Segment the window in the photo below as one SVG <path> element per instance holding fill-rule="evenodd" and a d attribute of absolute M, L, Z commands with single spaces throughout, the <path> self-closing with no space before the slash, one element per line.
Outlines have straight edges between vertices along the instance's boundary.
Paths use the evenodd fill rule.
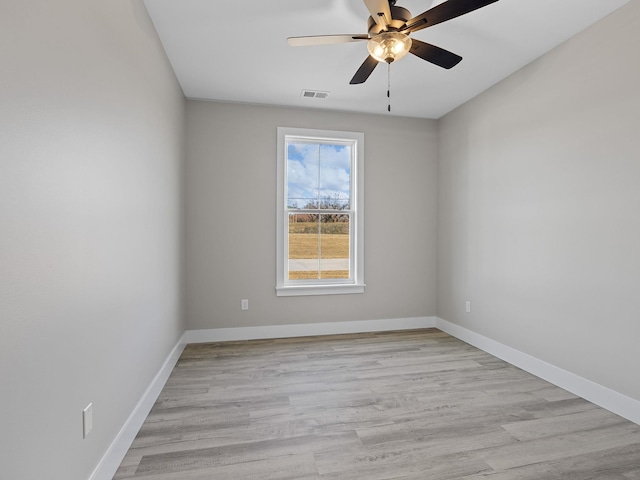
<path fill-rule="evenodd" d="M 363 184 L 364 133 L 316 130 L 280 127 L 278 131 L 277 208 L 277 277 L 276 290 L 278 296 L 359 293 L 364 293 Z"/>

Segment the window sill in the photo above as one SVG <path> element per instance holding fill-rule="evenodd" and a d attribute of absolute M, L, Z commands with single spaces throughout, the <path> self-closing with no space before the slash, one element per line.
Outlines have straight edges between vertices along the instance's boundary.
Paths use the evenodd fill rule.
<path fill-rule="evenodd" d="M 333 285 L 307 285 L 285 286 L 280 286 L 276 287 L 276 296 L 295 296 L 318 295 L 354 294 L 359 294 L 364 293 L 365 288 L 365 284 L 337 284 Z"/>

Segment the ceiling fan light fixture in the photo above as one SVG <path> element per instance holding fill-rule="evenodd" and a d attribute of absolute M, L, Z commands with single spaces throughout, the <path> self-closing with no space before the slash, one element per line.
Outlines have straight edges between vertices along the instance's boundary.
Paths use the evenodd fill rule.
<path fill-rule="evenodd" d="M 371 56 L 380 62 L 392 63 L 404 57 L 409 51 L 411 47 L 411 40 L 408 35 L 398 32 L 383 32 L 370 39 L 367 46 L 369 52 Z"/>

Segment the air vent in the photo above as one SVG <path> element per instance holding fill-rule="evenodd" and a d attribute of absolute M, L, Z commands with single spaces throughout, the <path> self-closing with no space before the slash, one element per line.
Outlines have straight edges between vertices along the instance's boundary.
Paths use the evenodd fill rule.
<path fill-rule="evenodd" d="M 325 91 L 305 90 L 307 89 L 301 91 L 301 96 L 307 98 L 313 98 L 326 99 L 330 93 Z"/>

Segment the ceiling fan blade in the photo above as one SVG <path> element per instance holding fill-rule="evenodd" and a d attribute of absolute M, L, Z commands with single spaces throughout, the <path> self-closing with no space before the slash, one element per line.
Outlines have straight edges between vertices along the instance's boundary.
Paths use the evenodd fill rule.
<path fill-rule="evenodd" d="M 368 56 L 360 67 L 357 71 L 352 79 L 351 78 L 350 84 L 361 84 L 365 82 L 371 74 L 379 62 L 371 56 Z"/>
<path fill-rule="evenodd" d="M 386 29 L 386 26 L 391 22 L 392 18 L 390 7 L 388 0 L 363 0 L 365 5 L 370 13 L 371 16 L 381 28 Z"/>
<path fill-rule="evenodd" d="M 412 42 L 410 50 L 410 53 L 431 63 L 446 69 L 449 69 L 458 64 L 463 59 L 460 56 L 444 49 L 412 38 Z"/>
<path fill-rule="evenodd" d="M 407 26 L 402 32 L 414 32 L 452 19 L 463 15 L 498 1 L 499 0 L 449 0 L 434 7 L 411 19 L 407 22 Z"/>
<path fill-rule="evenodd" d="M 309 46 L 318 45 L 337 44 L 361 41 L 364 40 L 369 40 L 369 36 L 366 34 L 346 34 L 342 35 L 331 35 L 311 36 L 289 37 L 287 39 L 288 46 Z"/>

